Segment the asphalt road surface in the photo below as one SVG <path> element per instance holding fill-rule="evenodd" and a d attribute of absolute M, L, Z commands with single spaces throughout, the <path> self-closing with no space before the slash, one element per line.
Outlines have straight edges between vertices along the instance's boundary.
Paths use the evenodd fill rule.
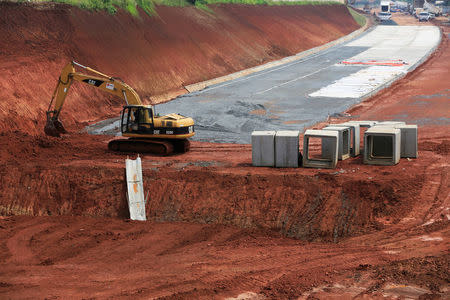
<path fill-rule="evenodd" d="M 250 143 L 252 130 L 302 130 L 324 120 L 330 115 L 339 114 L 380 88 L 411 70 L 438 45 L 440 33 L 437 27 L 429 26 L 378 26 L 351 41 L 309 56 L 305 58 L 230 81 L 208 87 L 206 89 L 181 96 L 168 103 L 156 106 L 156 111 L 162 115 L 168 113 L 179 113 L 193 118 L 196 124 L 194 140 L 230 143 Z M 107 120 L 88 128 L 91 133 L 111 133 L 118 128 L 118 121 Z"/>

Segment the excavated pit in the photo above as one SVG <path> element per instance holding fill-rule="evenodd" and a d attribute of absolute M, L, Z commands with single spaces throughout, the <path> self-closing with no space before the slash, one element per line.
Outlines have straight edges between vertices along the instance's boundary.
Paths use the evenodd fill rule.
<path fill-rule="evenodd" d="M 204 143 L 194 142 L 192 152 L 173 157 L 142 156 L 145 193 L 149 192 L 147 215 L 149 220 L 159 222 L 187 222 L 225 224 L 251 229 L 266 229 L 299 239 L 336 241 L 340 238 L 364 233 L 383 228 L 386 218 L 391 223 L 399 222 L 420 199 L 425 173 L 415 171 L 415 163 L 402 162 L 388 170 L 377 167 L 362 165 L 362 158 L 350 159 L 340 163 L 340 169 L 334 170 L 254 168 L 250 164 L 251 150 L 249 145 L 221 145 L 222 148 L 209 147 Z M 94 137 L 83 134 L 60 139 L 48 137 L 33 137 L 17 133 L 19 142 L 9 142 L 9 146 L 15 150 L 8 154 L 3 153 L 3 160 L 8 162 L 0 172 L 0 215 L 24 215 L 45 216 L 66 215 L 128 218 L 124 172 L 124 161 L 126 155 L 108 152 L 106 148 L 107 137 Z M 8 135 L 2 135 L 0 140 L 5 148 Z M 398 171 L 403 176 L 395 176 Z"/>
<path fill-rule="evenodd" d="M 207 170 L 164 170 L 165 165 L 155 170 L 144 169 L 144 185 L 150 196 L 147 206 L 149 220 L 161 222 L 190 222 L 227 224 L 250 229 L 261 228 L 270 229 L 294 238 L 331 240 L 365 232 L 380 226 L 378 218 L 389 217 L 399 219 L 416 200 L 410 196 L 418 193 L 422 186 L 411 182 L 422 182 L 423 175 L 387 182 L 383 181 L 359 180 L 322 173 L 314 176 L 297 174 L 263 175 L 249 175 L 223 174 Z M 123 168 L 62 166 L 55 169 L 49 169 L 40 167 L 8 168 L 8 173 L 0 173 L 2 196 L 0 215 L 72 215 L 128 218 L 128 210 L 125 195 Z"/>

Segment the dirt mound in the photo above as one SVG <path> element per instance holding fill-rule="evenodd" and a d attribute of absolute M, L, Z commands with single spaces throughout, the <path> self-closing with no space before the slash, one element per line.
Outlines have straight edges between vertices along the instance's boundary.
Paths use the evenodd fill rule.
<path fill-rule="evenodd" d="M 183 93 L 183 86 L 230 73 L 311 48 L 338 38 L 358 28 L 344 5 L 307 6 L 270 6 L 221 5 L 211 6 L 212 12 L 208 12 L 191 7 L 178 8 L 161 6 L 156 8 L 157 16 L 151 17 L 142 12 L 140 18 L 135 18 L 123 11 L 113 16 L 103 12 L 91 12 L 66 5 L 18 4 L 1 2 L 0 7 L 0 95 L 3 100 L 0 104 L 0 131 L 18 130 L 34 134 L 41 131 L 47 107 L 61 69 L 68 61 L 73 59 L 111 75 L 121 78 L 138 91 L 145 101 L 158 101 L 158 95 Z M 80 84 L 73 84 L 62 115 L 65 124 L 79 128 L 88 122 L 118 114 L 118 109 L 125 103 Z"/>

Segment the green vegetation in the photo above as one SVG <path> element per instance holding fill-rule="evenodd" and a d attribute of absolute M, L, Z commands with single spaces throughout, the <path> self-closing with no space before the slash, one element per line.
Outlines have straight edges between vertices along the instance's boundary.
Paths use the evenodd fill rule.
<path fill-rule="evenodd" d="M 33 0 L 36 2 L 56 2 L 70 4 L 84 9 L 102 11 L 106 11 L 114 15 L 118 9 L 124 9 L 134 16 L 139 16 L 137 7 L 141 8 L 149 15 L 155 15 L 155 5 L 173 6 L 182 7 L 190 5 L 194 5 L 198 8 L 206 11 L 213 12 L 207 5 L 222 4 L 234 4 L 257 5 L 323 5 L 340 4 L 342 3 L 331 1 L 285 1 L 263 0 Z"/>
<path fill-rule="evenodd" d="M 137 8 L 138 6 L 142 8 L 147 14 L 152 15 L 154 14 L 154 1 L 148 0 L 43 0 L 46 1 L 64 3 L 72 5 L 77 6 L 83 9 L 102 11 L 106 11 L 111 14 L 115 14 L 119 8 L 123 9 L 127 11 L 134 16 L 138 16 L 139 14 Z"/>
<path fill-rule="evenodd" d="M 283 1 L 263 0 L 195 0 L 196 6 L 198 2 L 205 4 L 234 4 L 257 5 L 269 5 L 274 6 L 279 5 L 277 6 L 288 5 L 328 5 L 341 4 L 340 2 L 330 1 L 304 1 L 306 0 L 300 1 Z"/>
<path fill-rule="evenodd" d="M 361 15 L 350 7 L 348 7 L 348 9 L 350 13 L 354 19 L 361 27 L 365 25 L 366 23 L 366 19 L 365 17 Z"/>

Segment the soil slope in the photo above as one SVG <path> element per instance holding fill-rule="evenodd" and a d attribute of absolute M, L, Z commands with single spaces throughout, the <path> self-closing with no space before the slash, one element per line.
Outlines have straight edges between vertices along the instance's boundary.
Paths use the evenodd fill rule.
<path fill-rule="evenodd" d="M 122 79 L 136 90 L 147 103 L 159 101 L 183 92 L 183 86 L 230 73 L 299 52 L 329 42 L 359 28 L 344 5 L 310 6 L 263 6 L 223 5 L 211 6 L 212 12 L 207 12 L 191 7 L 156 7 L 157 16 L 150 17 L 141 11 L 141 18 L 134 18 L 123 11 L 114 16 L 101 12 L 91 12 L 66 5 L 52 4 L 30 4 L 0 3 L 0 99 L 0 131 L 18 130 L 37 135 L 42 129 L 46 110 L 59 74 L 63 66 L 72 59 L 105 73 Z M 115 115 L 124 102 L 75 83 L 66 102 L 62 116 L 66 126 L 70 126 Z"/>

